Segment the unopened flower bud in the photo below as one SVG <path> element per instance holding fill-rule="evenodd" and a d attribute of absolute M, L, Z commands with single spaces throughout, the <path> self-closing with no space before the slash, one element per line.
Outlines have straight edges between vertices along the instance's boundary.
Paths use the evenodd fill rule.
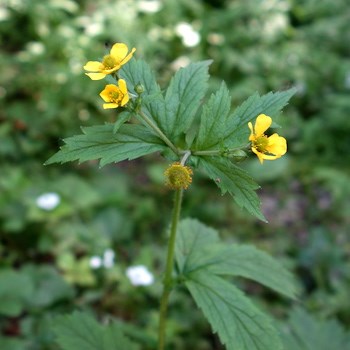
<path fill-rule="evenodd" d="M 143 85 L 141 83 L 137 84 L 134 88 L 135 92 L 139 95 L 141 95 L 144 91 L 145 90 Z"/>
<path fill-rule="evenodd" d="M 237 163 L 244 161 L 247 157 L 247 153 L 245 151 L 241 150 L 235 150 L 231 152 L 230 152 L 229 156 Z"/>

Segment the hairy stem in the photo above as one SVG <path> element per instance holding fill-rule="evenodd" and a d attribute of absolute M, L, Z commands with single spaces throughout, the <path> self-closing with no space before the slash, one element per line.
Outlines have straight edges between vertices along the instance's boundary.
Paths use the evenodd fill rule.
<path fill-rule="evenodd" d="M 195 156 L 221 156 L 225 154 L 230 155 L 230 153 L 235 152 L 233 151 L 241 150 L 247 148 L 248 148 L 249 145 L 246 146 L 237 148 L 227 149 L 208 150 L 204 150 L 194 151 L 191 153 Z"/>
<path fill-rule="evenodd" d="M 180 216 L 181 207 L 182 203 L 183 189 L 178 189 L 175 193 L 175 198 L 170 231 L 170 235 L 168 243 L 167 258 L 166 263 L 165 274 L 163 282 L 163 291 L 160 304 L 159 331 L 158 329 L 158 350 L 164 350 L 165 344 L 166 318 L 167 314 L 169 296 L 171 291 L 173 287 L 173 279 L 172 275 L 174 264 L 174 257 L 176 236 L 177 228 Z"/>
<path fill-rule="evenodd" d="M 171 148 L 174 153 L 178 155 L 179 154 L 179 150 L 177 148 L 168 138 L 159 128 L 143 111 L 139 110 L 137 112 L 139 115 L 148 126 L 151 127 L 164 142 L 167 145 Z"/>

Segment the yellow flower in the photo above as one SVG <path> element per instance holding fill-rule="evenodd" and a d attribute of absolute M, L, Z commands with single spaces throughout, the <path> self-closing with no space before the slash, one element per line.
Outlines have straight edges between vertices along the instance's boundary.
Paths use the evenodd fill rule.
<path fill-rule="evenodd" d="M 96 61 L 89 61 L 84 67 L 84 69 L 93 73 L 84 73 L 87 75 L 93 80 L 99 80 L 103 79 L 106 75 L 110 74 L 120 69 L 123 64 L 127 63 L 131 59 L 133 54 L 136 50 L 134 47 L 128 55 L 128 47 L 123 43 L 117 43 L 113 45 L 110 51 L 110 54 L 104 56 L 102 62 Z"/>
<path fill-rule="evenodd" d="M 280 157 L 285 154 L 287 150 L 287 146 L 286 139 L 280 136 L 276 133 L 268 137 L 263 133 L 272 125 L 272 118 L 264 114 L 260 114 L 257 118 L 255 123 L 254 128 L 251 122 L 248 123 L 248 126 L 251 132 L 249 139 L 251 142 L 251 147 L 252 151 L 256 154 L 262 164 L 264 159 L 269 160 L 274 160 Z"/>
<path fill-rule="evenodd" d="M 116 108 L 120 106 L 124 106 L 129 100 L 129 97 L 125 80 L 119 78 L 118 82 L 118 86 L 113 84 L 109 84 L 105 86 L 105 88 L 100 94 L 100 95 L 105 102 L 108 102 L 103 104 L 104 109 Z"/>
<path fill-rule="evenodd" d="M 178 162 L 174 162 L 176 163 L 172 163 L 165 171 L 164 174 L 166 178 L 166 185 L 170 188 L 175 190 L 176 189 L 187 189 L 190 184 L 191 185 L 193 172 L 191 168 L 187 166 L 185 166 Z"/>

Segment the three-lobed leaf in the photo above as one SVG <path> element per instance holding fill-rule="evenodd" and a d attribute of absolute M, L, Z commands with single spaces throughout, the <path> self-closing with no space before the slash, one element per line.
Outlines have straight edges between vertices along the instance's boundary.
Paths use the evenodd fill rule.
<path fill-rule="evenodd" d="M 178 228 L 175 251 L 178 270 L 196 303 L 202 310 L 212 327 L 229 350 L 275 350 L 282 349 L 281 341 L 270 319 L 255 307 L 243 293 L 230 283 L 223 279 L 221 275 L 241 276 L 255 280 L 289 297 L 295 297 L 296 291 L 292 275 L 287 271 L 275 260 L 265 253 L 249 246 L 231 245 L 220 243 L 217 231 L 193 219 L 186 219 L 181 221 Z"/>
<path fill-rule="evenodd" d="M 121 125 L 117 133 L 113 133 L 113 124 L 102 125 L 83 128 L 83 134 L 64 139 L 65 145 L 45 163 L 50 164 L 58 162 L 63 163 L 70 161 L 78 160 L 82 162 L 89 160 L 100 159 L 101 166 L 114 162 L 118 162 L 126 159 L 131 160 L 157 151 L 161 151 L 165 149 L 163 141 L 151 133 L 143 125 L 135 125 L 129 124 L 125 125 Z"/>
<path fill-rule="evenodd" d="M 228 350 L 282 350 L 283 348 L 279 336 L 270 319 L 254 306 L 250 300 L 238 289 L 235 286 L 221 278 L 204 270 L 197 270 L 189 275 L 189 279 L 185 283 L 196 303 L 202 310 L 212 327 L 213 331 L 218 333 L 220 339 Z"/>
<path fill-rule="evenodd" d="M 186 276 L 196 271 L 202 270 L 215 275 L 227 275 L 244 277 L 256 281 L 281 294 L 291 298 L 295 298 L 298 292 L 295 279 L 291 273 L 287 270 L 275 259 L 263 251 L 259 250 L 252 246 L 233 244 L 228 245 L 220 242 L 217 231 L 193 219 L 185 219 L 180 222 L 176 243 L 176 259 L 178 268 L 180 273 Z"/>

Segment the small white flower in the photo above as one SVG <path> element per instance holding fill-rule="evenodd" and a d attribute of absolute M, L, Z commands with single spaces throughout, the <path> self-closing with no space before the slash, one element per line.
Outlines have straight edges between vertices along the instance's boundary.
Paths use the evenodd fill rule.
<path fill-rule="evenodd" d="M 154 280 L 154 277 L 150 271 L 143 265 L 135 265 L 137 266 L 132 266 L 128 268 L 127 267 L 126 274 L 130 281 L 132 285 L 137 286 L 147 286 L 153 284 Z"/>
<path fill-rule="evenodd" d="M 142 0 L 138 2 L 138 7 L 139 11 L 147 13 L 155 13 L 159 11 L 161 9 L 162 5 L 160 1 L 156 0 Z"/>
<path fill-rule="evenodd" d="M 92 269 L 97 269 L 101 267 L 102 265 L 102 258 L 98 256 L 92 256 L 90 259 L 89 264 Z"/>
<path fill-rule="evenodd" d="M 35 41 L 27 43 L 26 48 L 32 55 L 40 55 L 44 53 L 45 51 L 45 46 L 40 42 L 36 42 Z"/>
<path fill-rule="evenodd" d="M 193 29 L 192 25 L 188 23 L 184 22 L 181 22 L 176 25 L 175 30 L 175 31 L 179 37 L 180 36 L 184 45 L 188 47 L 193 47 L 199 44 L 201 38 L 199 33 Z"/>
<path fill-rule="evenodd" d="M 103 266 L 106 268 L 112 268 L 114 265 L 115 254 L 113 250 L 111 249 L 106 249 L 103 256 Z"/>
<path fill-rule="evenodd" d="M 54 209 L 59 205 L 61 200 L 59 195 L 56 193 L 52 192 L 48 192 L 41 195 L 36 199 L 36 205 L 41 209 L 48 211 L 50 211 Z"/>
<path fill-rule="evenodd" d="M 10 11 L 7 9 L 3 7 L 0 7 L 0 22 L 3 21 L 7 20 L 10 16 Z"/>
<path fill-rule="evenodd" d="M 96 23 L 90 23 L 86 26 L 85 31 L 86 35 L 91 36 L 96 36 L 101 34 L 102 33 L 103 33 L 104 28 L 102 23 L 94 22 Z"/>

